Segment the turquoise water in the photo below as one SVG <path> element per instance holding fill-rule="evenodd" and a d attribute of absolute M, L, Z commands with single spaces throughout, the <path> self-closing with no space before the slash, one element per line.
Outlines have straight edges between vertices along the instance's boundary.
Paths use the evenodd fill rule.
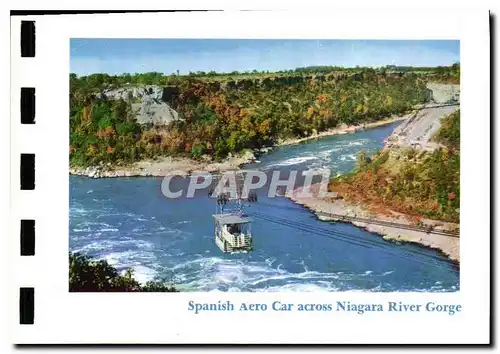
<path fill-rule="evenodd" d="M 143 281 L 152 279 L 173 281 L 186 290 L 203 291 L 459 291 L 459 269 L 436 251 L 409 244 L 396 244 L 385 241 L 380 237 L 349 224 L 319 221 L 311 212 L 283 197 L 267 198 L 264 193 L 259 193 L 259 201 L 246 210 L 253 215 L 252 233 L 254 240 L 254 251 L 247 254 L 224 254 L 215 245 L 212 215 L 215 211 L 215 202 L 204 193 L 195 194 L 195 198 L 167 199 L 161 192 L 161 178 L 147 177 L 139 178 L 99 179 L 70 176 L 70 250 L 105 259 L 120 270 L 133 268 L 136 279 Z M 269 171 L 329 167 L 335 174 L 350 171 L 354 165 L 357 152 L 365 150 L 371 153 L 382 146 L 384 140 L 398 123 L 357 133 L 329 137 L 277 149 L 259 158 L 260 162 L 245 167 Z M 185 186 L 185 181 L 177 180 L 175 189 Z"/>

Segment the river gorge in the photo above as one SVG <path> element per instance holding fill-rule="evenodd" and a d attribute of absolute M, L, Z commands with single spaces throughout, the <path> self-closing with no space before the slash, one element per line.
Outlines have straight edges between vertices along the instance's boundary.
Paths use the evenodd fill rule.
<path fill-rule="evenodd" d="M 403 291 L 448 292 L 460 290 L 458 266 L 436 251 L 413 244 L 389 242 L 374 234 L 350 224 L 321 221 L 307 209 L 283 197 L 270 198 L 263 194 L 247 211 L 253 216 L 252 234 L 254 241 L 254 251 L 246 254 L 224 254 L 215 245 L 212 215 L 215 211 L 215 201 L 205 195 L 198 195 L 194 198 L 168 199 L 161 193 L 162 177 L 140 177 L 92 179 L 80 176 L 70 176 L 70 251 L 83 253 L 99 259 L 104 259 L 121 271 L 132 267 L 136 279 L 142 282 L 149 280 L 173 281 L 181 291 Z M 288 171 L 292 169 L 328 168 L 335 174 L 348 172 L 354 167 L 357 153 L 362 150 L 370 154 L 383 147 L 384 141 L 401 122 L 349 134 L 336 135 L 279 147 L 259 158 L 259 162 L 243 166 L 250 169 Z M 288 225 L 286 220 L 294 221 Z"/>

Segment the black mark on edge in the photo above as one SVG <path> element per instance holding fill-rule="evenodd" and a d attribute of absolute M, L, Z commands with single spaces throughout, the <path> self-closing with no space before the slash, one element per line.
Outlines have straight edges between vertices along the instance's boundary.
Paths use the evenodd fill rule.
<path fill-rule="evenodd" d="M 34 324 L 34 288 L 20 288 L 20 300 L 19 304 L 20 308 L 19 307 L 20 315 L 20 324 Z"/>
<path fill-rule="evenodd" d="M 21 190 L 35 190 L 35 154 L 21 154 L 21 165 L 20 169 L 21 185 Z"/>
<path fill-rule="evenodd" d="M 21 112 L 21 124 L 35 124 L 35 88 L 27 88 L 23 87 L 21 90 L 21 104 L 20 108 Z"/>
<path fill-rule="evenodd" d="M 21 57 L 35 57 L 35 21 L 21 21 Z"/>
<path fill-rule="evenodd" d="M 35 220 L 21 220 L 21 241 L 20 239 L 21 245 L 21 256 L 35 256 Z"/>

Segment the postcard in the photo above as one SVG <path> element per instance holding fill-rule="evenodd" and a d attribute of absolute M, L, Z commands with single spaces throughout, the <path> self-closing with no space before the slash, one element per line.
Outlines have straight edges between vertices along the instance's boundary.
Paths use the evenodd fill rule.
<path fill-rule="evenodd" d="M 130 344 L 489 344 L 489 72 L 488 11 L 452 11 L 447 17 L 430 15 L 426 24 L 404 12 L 381 12 L 379 16 L 343 9 L 305 15 L 298 11 L 254 11 L 33 15 L 12 17 L 11 177 L 13 236 L 20 235 L 21 242 L 15 242 L 14 303 L 21 307 L 13 335 L 15 343 Z"/>

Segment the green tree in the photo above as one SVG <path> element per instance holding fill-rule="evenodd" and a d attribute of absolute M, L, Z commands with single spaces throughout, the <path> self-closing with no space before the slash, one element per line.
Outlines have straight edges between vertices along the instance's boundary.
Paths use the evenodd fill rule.
<path fill-rule="evenodd" d="M 70 292 L 134 292 L 138 291 L 173 292 L 177 291 L 173 286 L 166 284 L 155 282 L 149 282 L 144 285 L 142 285 L 133 278 L 133 271 L 129 269 L 121 276 L 116 269 L 103 260 L 96 261 L 87 256 L 76 253 L 69 253 L 69 288 Z"/>

